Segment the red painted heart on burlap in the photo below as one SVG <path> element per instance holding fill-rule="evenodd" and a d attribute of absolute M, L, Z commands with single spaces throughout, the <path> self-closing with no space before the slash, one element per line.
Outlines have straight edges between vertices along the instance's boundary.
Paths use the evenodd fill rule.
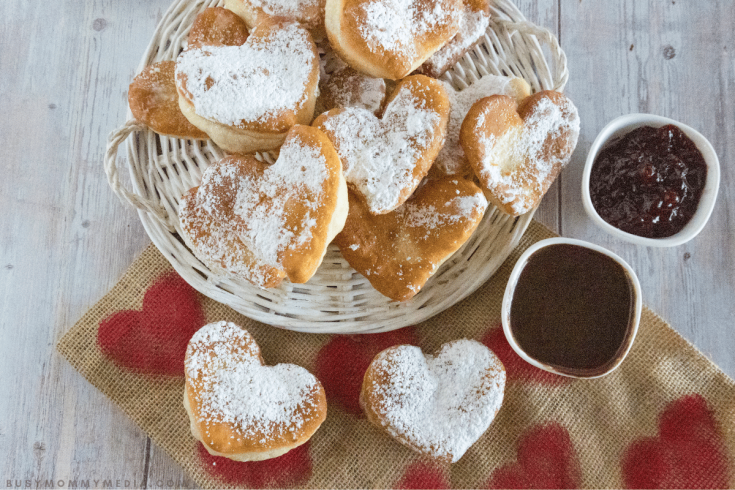
<path fill-rule="evenodd" d="M 170 272 L 158 278 L 147 290 L 143 299 L 143 307 L 141 311 L 125 310 L 112 314 L 100 322 L 97 337 L 98 345 L 103 354 L 120 367 L 147 374 L 184 376 L 184 359 L 188 341 L 199 328 L 207 322 L 201 307 L 197 292 L 190 286 L 175 272 Z"/>
<path fill-rule="evenodd" d="M 380 352 L 392 346 L 409 344 L 418 346 L 418 340 L 414 326 L 385 333 L 347 336 L 341 335 L 334 335 L 327 344 L 323 346 L 317 356 L 315 370 L 315 374 L 322 384 L 330 401 L 337 401 L 346 412 L 359 416 L 363 416 L 359 403 L 359 397 L 364 375 L 374 357 Z"/>
<path fill-rule="evenodd" d="M 497 326 L 490 329 L 484 336 L 481 341 L 485 345 L 493 351 L 499 357 L 506 369 L 507 377 L 508 381 L 525 381 L 548 385 L 560 385 L 571 382 L 573 378 L 569 378 L 551 373 L 538 368 L 523 360 L 512 348 L 508 342 L 503 332 L 502 326 Z"/>
<path fill-rule="evenodd" d="M 517 462 L 501 467 L 494 471 L 488 483 L 488 488 L 511 488 L 515 489 L 536 488 L 558 489 L 563 488 L 579 488 L 581 481 L 581 472 L 577 455 L 566 428 L 555 422 L 542 425 L 537 425 L 528 430 L 518 443 L 517 456 Z"/>
<path fill-rule="evenodd" d="M 638 439 L 627 450 L 622 462 L 624 483 L 626 488 L 729 488 L 728 471 L 730 466 L 724 446 L 723 439 L 712 412 L 708 407 L 705 399 L 701 395 L 695 394 L 680 398 L 669 405 L 659 417 L 659 436 Z"/>
<path fill-rule="evenodd" d="M 307 442 L 279 457 L 261 461 L 240 462 L 221 457 L 211 455 L 200 442 L 197 446 L 197 455 L 206 472 L 224 483 L 234 486 L 243 486 L 249 488 L 287 488 L 301 485 L 308 481 L 312 473 L 312 461 L 309 450 L 310 442 Z"/>
<path fill-rule="evenodd" d="M 452 488 L 446 474 L 446 470 L 437 464 L 428 463 L 423 461 L 418 461 L 408 466 L 400 480 L 396 484 L 395 488 L 401 490 L 410 490 L 433 489 L 440 490 Z"/>

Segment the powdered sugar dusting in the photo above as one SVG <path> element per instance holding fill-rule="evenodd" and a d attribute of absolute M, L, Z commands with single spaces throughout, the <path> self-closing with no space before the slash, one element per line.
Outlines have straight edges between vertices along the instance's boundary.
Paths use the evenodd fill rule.
<path fill-rule="evenodd" d="M 226 125 L 239 125 L 277 116 L 284 111 L 299 109 L 307 100 L 306 88 L 312 73 L 315 56 L 311 39 L 306 29 L 294 23 L 283 26 L 263 37 L 251 36 L 243 46 L 207 46 L 182 52 L 177 61 L 176 71 L 177 87 L 188 93 L 198 115 Z M 182 89 L 182 75 L 187 81 Z"/>
<path fill-rule="evenodd" d="M 278 281 L 278 273 L 267 266 L 258 263 L 254 256 L 239 238 L 231 225 L 214 218 L 202 208 L 198 208 L 194 198 L 187 197 L 182 201 L 179 215 L 181 221 L 183 234 L 187 245 L 195 251 L 195 255 L 213 271 L 229 276 L 247 278 L 255 284 L 263 286 L 273 281 Z M 190 232 L 197 229 L 207 230 L 203 233 L 195 234 Z M 196 235 L 193 238 L 189 233 Z"/>
<path fill-rule="evenodd" d="M 375 113 L 380 109 L 385 96 L 385 83 L 383 79 L 380 79 L 364 76 L 359 79 L 359 87 L 357 93 L 358 97 L 350 97 L 351 94 L 342 94 L 337 97 L 339 104 L 344 107 L 351 105 L 364 108 L 369 111 Z"/>
<path fill-rule="evenodd" d="M 418 347 L 401 346 L 381 352 L 373 362 L 374 371 L 384 374 L 389 382 L 369 385 L 371 399 L 378 400 L 373 410 L 380 415 L 384 426 L 392 435 L 424 452 L 456 462 L 487 429 L 494 418 L 502 403 L 505 384 L 505 372 L 501 362 L 489 349 L 477 341 L 462 339 L 444 345 L 436 356 L 425 356 Z"/>
<path fill-rule="evenodd" d="M 485 211 L 488 204 L 486 198 L 481 193 L 469 196 L 462 196 L 453 198 L 447 205 L 455 206 L 458 211 L 460 216 L 468 218 L 479 211 L 482 215 Z"/>
<path fill-rule="evenodd" d="M 259 348 L 252 337 L 247 331 L 232 323 L 222 321 L 204 326 L 192 338 L 188 347 L 185 365 L 188 380 L 194 386 L 199 408 L 199 421 L 206 428 L 213 423 L 233 424 L 237 436 L 266 444 L 278 437 L 282 437 L 299 429 L 309 420 L 318 416 L 316 404 L 312 395 L 318 388 L 318 380 L 305 369 L 291 364 L 280 364 L 272 367 L 261 365 Z"/>
<path fill-rule="evenodd" d="M 248 177 L 240 177 L 234 209 L 235 215 L 241 217 L 244 225 L 239 231 L 240 237 L 251 249 L 255 255 L 269 265 L 280 267 L 281 263 L 280 257 L 283 251 L 294 245 L 302 244 L 312 238 L 312 230 L 316 224 L 318 204 L 322 200 L 323 186 L 328 176 L 326 160 L 319 150 L 308 146 L 298 138 L 291 138 L 282 148 L 277 162 L 266 170 L 261 178 L 256 180 Z M 288 211 L 291 200 L 301 201 L 306 200 L 308 210 L 299 223 L 291 223 L 292 216 Z"/>
<path fill-rule="evenodd" d="M 388 52 L 411 58 L 417 57 L 416 43 L 418 38 L 422 38 L 431 35 L 433 31 L 443 26 L 450 25 L 455 22 L 458 14 L 453 2 L 445 1 L 430 2 L 415 0 L 376 0 L 362 4 L 362 11 L 364 18 L 360 30 L 361 37 L 365 40 L 368 48 L 374 52 Z"/>
<path fill-rule="evenodd" d="M 405 224 L 410 227 L 419 228 L 426 228 L 428 237 L 430 231 L 449 225 L 457 224 L 462 221 L 468 221 L 472 219 L 473 215 L 478 214 L 482 215 L 487 207 L 487 202 L 482 193 L 479 192 L 473 195 L 454 197 L 446 203 L 444 208 L 440 210 L 432 205 L 419 205 L 410 201 L 399 208 L 396 212 L 402 214 Z"/>
<path fill-rule="evenodd" d="M 459 139 L 461 126 L 466 116 L 473 104 L 482 98 L 494 95 L 504 95 L 515 97 L 516 91 L 513 86 L 513 78 L 491 75 L 485 75 L 468 87 L 460 91 L 456 91 L 448 82 L 443 82 L 450 100 L 451 107 L 445 144 L 438 156 L 435 165 L 439 166 L 446 175 L 454 175 L 461 172 L 467 165 L 463 149 L 460 145 Z"/>
<path fill-rule="evenodd" d="M 470 6 L 465 5 L 459 17 L 459 29 L 455 37 L 431 56 L 424 64 L 424 66 L 432 76 L 440 76 L 454 63 L 457 58 L 461 56 L 466 52 L 484 35 L 489 25 L 490 15 L 483 11 L 474 11 Z"/>
<path fill-rule="evenodd" d="M 365 109 L 375 114 L 381 109 L 386 93 L 386 85 L 384 79 L 371 77 L 361 73 L 345 65 L 332 73 L 326 76 L 323 82 L 320 82 L 321 96 L 324 105 L 323 112 L 335 108 L 357 107 Z"/>
<path fill-rule="evenodd" d="M 440 115 L 426 107 L 426 103 L 413 95 L 409 89 L 401 89 L 386 109 L 382 119 L 378 119 L 366 109 L 348 108 L 336 115 L 328 117 L 323 124 L 330 137 L 334 142 L 342 163 L 346 181 L 364 196 L 372 213 L 385 213 L 400 204 L 401 192 L 406 188 L 414 188 L 423 176 L 414 176 L 414 170 L 419 159 L 432 143 L 439 128 Z"/>
<path fill-rule="evenodd" d="M 324 5 L 324 0 L 247 0 L 253 7 L 262 9 L 266 13 L 270 15 L 287 17 L 300 19 L 305 9 Z"/>
<path fill-rule="evenodd" d="M 580 122 L 576 108 L 566 97 L 559 106 L 546 96 L 538 100 L 533 111 L 524 121 L 524 125 L 518 134 L 511 132 L 506 138 L 497 138 L 491 135 L 482 135 L 479 140 L 484 157 L 480 166 L 480 178 L 492 184 L 488 189 L 497 191 L 496 196 L 505 204 L 509 204 L 516 213 L 520 214 L 530 211 L 536 201 L 535 196 L 546 192 L 547 180 L 552 172 L 565 166 L 571 157 L 571 152 L 576 146 L 580 128 Z M 570 152 L 562 154 L 548 150 L 550 141 L 567 141 Z M 485 117 L 493 116 L 484 111 L 478 119 L 478 128 L 484 124 Z M 508 165 L 499 165 L 498 155 L 507 156 Z M 525 167 L 524 171 L 513 171 L 516 167 Z"/>
<path fill-rule="evenodd" d="M 186 206 L 180 216 L 184 231 L 203 227 L 204 223 L 189 220 L 207 220 L 209 237 L 199 238 L 195 244 L 195 251 L 211 260 L 221 260 L 226 271 L 248 279 L 263 288 L 273 273 L 270 268 L 281 269 L 285 251 L 308 243 L 313 237 L 321 204 L 324 200 L 324 185 L 329 176 L 326 160 L 319 148 L 312 147 L 297 133 L 291 133 L 282 147 L 277 163 L 259 170 L 251 163 L 245 163 L 236 157 L 226 158 L 207 168 L 203 175 L 201 184 L 196 194 L 196 203 Z M 196 207 L 198 214 L 190 211 L 192 206 Z"/>

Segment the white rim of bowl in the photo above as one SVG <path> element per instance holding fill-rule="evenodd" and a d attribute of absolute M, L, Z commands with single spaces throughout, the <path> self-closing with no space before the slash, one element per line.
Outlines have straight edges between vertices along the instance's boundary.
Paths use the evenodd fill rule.
<path fill-rule="evenodd" d="M 632 243 L 639 245 L 654 247 L 672 247 L 686 243 L 698 235 L 707 223 L 714 209 L 720 182 L 720 170 L 719 159 L 711 143 L 700 133 L 686 124 L 665 117 L 649 114 L 628 114 L 614 119 L 598 134 L 589 151 L 585 165 L 582 180 L 582 202 L 587 215 L 601 228 L 609 234 Z M 590 195 L 589 184 L 592 167 L 596 158 L 601 150 L 613 139 L 639 127 L 649 125 L 655 127 L 661 127 L 670 124 L 679 127 L 695 144 L 702 154 L 708 167 L 706 183 L 696 211 L 687 225 L 677 234 L 664 238 L 647 238 L 628 233 L 617 228 L 603 220 L 594 208 Z"/>
<path fill-rule="evenodd" d="M 629 353 L 636 338 L 639 326 L 643 306 L 640 282 L 635 272 L 629 264 L 618 255 L 600 246 L 580 240 L 559 237 L 539 241 L 527 249 L 516 262 L 507 283 L 502 303 L 501 314 L 501 319 L 505 336 L 512 349 L 523 359 L 534 366 L 546 371 L 559 375 L 579 379 L 593 379 L 605 376 L 617 369 Z M 619 358 L 608 370 L 601 374 L 589 376 L 578 376 L 558 371 L 552 367 L 539 362 L 526 354 L 524 350 L 516 343 L 511 331 L 510 316 L 513 295 L 521 273 L 527 263 L 530 256 L 542 248 L 558 244 L 576 245 L 596 251 L 610 257 L 623 267 L 630 279 L 635 298 L 632 323 L 628 344 Z"/>

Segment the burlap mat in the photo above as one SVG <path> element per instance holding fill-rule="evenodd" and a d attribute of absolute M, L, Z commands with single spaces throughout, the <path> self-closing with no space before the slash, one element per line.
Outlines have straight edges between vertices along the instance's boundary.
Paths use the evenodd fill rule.
<path fill-rule="evenodd" d="M 487 284 L 463 302 L 420 325 L 385 334 L 354 336 L 312 335 L 285 331 L 252 321 L 229 308 L 190 290 L 153 245 L 149 246 L 112 289 L 61 340 L 57 349 L 81 374 L 119 406 L 202 487 L 407 488 L 574 487 L 732 487 L 735 483 L 735 383 L 651 311 L 644 307 L 639 333 L 630 355 L 616 372 L 600 380 L 571 380 L 544 373 L 521 361 L 510 349 L 499 328 L 499 315 L 505 283 L 518 257 L 532 243 L 555 235 L 538 223 L 532 224 L 515 252 Z M 257 463 L 235 463 L 208 455 L 190 434 L 188 419 L 182 405 L 183 383 L 181 357 L 182 347 L 204 316 L 207 321 L 230 320 L 246 328 L 254 335 L 268 364 L 287 362 L 302 365 L 317 375 L 328 390 L 329 404 L 328 418 L 308 444 L 274 460 Z M 481 340 L 497 352 L 507 367 L 508 381 L 504 404 L 487 433 L 455 465 L 438 465 L 391 440 L 359 414 L 356 390 L 367 363 L 378 351 L 397 343 L 415 343 L 429 353 L 445 342 L 464 337 Z"/>

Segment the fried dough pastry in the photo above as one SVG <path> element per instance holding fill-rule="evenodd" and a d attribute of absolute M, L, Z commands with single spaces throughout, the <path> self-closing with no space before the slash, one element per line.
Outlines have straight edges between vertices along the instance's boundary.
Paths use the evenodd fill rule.
<path fill-rule="evenodd" d="M 472 106 L 461 127 L 460 142 L 489 200 L 505 213 L 514 216 L 521 215 L 536 207 L 557 176 L 570 159 L 578 141 L 580 122 L 576 107 L 567 97 L 560 93 L 551 91 L 543 91 L 528 97 L 520 105 L 511 97 L 499 95 L 482 99 Z"/>
<path fill-rule="evenodd" d="M 357 70 L 375 77 L 399 80 L 410 74 L 435 52 L 455 36 L 458 31 L 462 0 L 326 0 L 326 29 L 329 40 L 334 50 L 351 66 Z"/>
<path fill-rule="evenodd" d="M 492 95 L 507 95 L 513 97 L 519 103 L 531 94 L 531 89 L 527 82 L 521 78 L 490 75 L 486 75 L 462 90 L 458 91 L 447 82 L 443 82 L 451 104 L 451 110 L 448 124 L 446 141 L 430 171 L 430 176 L 434 178 L 440 178 L 446 175 L 464 177 L 473 175 L 473 171 L 460 144 L 460 131 L 462 123 L 473 104 L 482 98 Z"/>
<path fill-rule="evenodd" d="M 250 34 L 245 43 L 239 46 L 226 45 L 193 47 L 184 51 L 176 61 L 176 80 L 181 111 L 195 126 L 208 134 L 217 145 L 233 154 L 275 149 L 282 144 L 289 129 L 297 124 L 309 124 L 312 120 L 318 87 L 319 59 L 315 45 L 308 31 L 299 24 L 279 21 L 262 21 Z"/>
<path fill-rule="evenodd" d="M 198 258 L 216 274 L 242 278 L 262 288 L 277 287 L 285 276 L 293 283 L 305 283 L 313 275 L 320 264 L 333 237 L 342 230 L 347 214 L 347 190 L 338 156 L 328 138 L 316 128 L 298 125 L 290 130 L 275 165 L 261 163 L 252 155 L 227 157 L 205 169 L 201 185 L 190 190 L 181 199 L 179 217 L 184 240 Z"/>
<path fill-rule="evenodd" d="M 334 53 L 330 52 L 326 57 L 325 71 L 320 78 L 320 94 L 317 100 L 317 113 L 322 113 L 337 108 L 353 107 L 366 109 L 376 115 L 380 113 L 386 97 L 386 84 L 383 78 L 375 78 L 355 70 L 338 58 Z"/>
<path fill-rule="evenodd" d="M 318 117 L 312 124 L 325 132 L 333 143 L 341 159 L 346 179 L 350 188 L 366 202 L 371 214 L 386 214 L 400 206 L 414 191 L 428 171 L 437 155 L 444 140 L 449 111 L 449 105 L 445 90 L 440 82 L 424 76 L 418 75 L 406 78 L 399 83 L 387 101 L 382 117 L 378 118 L 367 110 L 358 108 L 334 109 Z"/>
<path fill-rule="evenodd" d="M 488 0 L 463 0 L 459 17 L 459 28 L 457 33 L 452 39 L 433 54 L 419 67 L 418 72 L 436 78 L 440 77 L 450 68 L 482 38 L 488 28 L 490 19 L 490 5 Z"/>
<path fill-rule="evenodd" d="M 191 139 L 209 139 L 208 135 L 189 121 L 181 112 L 175 78 L 175 61 L 162 61 L 146 67 L 131 83 L 128 96 L 131 111 L 136 119 L 144 123 L 157 133 L 168 136 Z M 196 17 L 189 34 L 187 49 L 209 46 L 240 45 L 246 41 L 248 34 L 245 24 L 233 13 L 223 8 L 207 8 Z"/>
<path fill-rule="evenodd" d="M 320 382 L 304 368 L 291 364 L 265 365 L 259 347 L 249 332 L 232 323 L 221 321 L 203 326 L 190 340 L 185 356 L 185 377 L 184 406 L 189 417 L 192 435 L 203 444 L 209 453 L 238 461 L 258 461 L 277 457 L 308 441 L 326 418 L 327 406 L 325 392 Z"/>
<path fill-rule="evenodd" d="M 136 76 L 129 87 L 128 98 L 129 105 L 135 119 L 142 122 L 155 132 L 167 136 L 189 139 L 208 139 L 208 135 L 196 127 L 183 115 L 179 107 L 175 78 L 175 61 L 162 61 L 146 67 L 140 74 Z"/>
<path fill-rule="evenodd" d="M 487 430 L 502 405 L 506 378 L 504 366 L 495 354 L 481 343 L 473 340 L 461 339 L 442 345 L 437 355 L 424 355 L 419 347 L 407 345 L 395 346 L 381 352 L 373 359 L 364 376 L 360 397 L 360 404 L 369 421 L 401 443 L 421 453 L 445 462 L 457 462 L 465 453 Z"/>
<path fill-rule="evenodd" d="M 300 23 L 310 30 L 315 40 L 323 39 L 326 33 L 324 25 L 325 9 L 325 0 L 225 0 L 225 7 L 235 13 L 242 18 L 251 30 L 264 21 L 271 21 L 277 18 L 281 18 Z"/>
<path fill-rule="evenodd" d="M 420 291 L 431 275 L 470 238 L 482 219 L 487 203 L 482 191 L 472 182 L 461 179 L 430 180 L 418 189 L 411 199 L 393 212 L 382 215 L 373 215 L 362 201 L 353 192 L 349 193 L 349 214 L 344 228 L 335 240 L 345 260 L 357 271 L 367 278 L 377 291 L 393 300 L 407 301 Z"/>
<path fill-rule="evenodd" d="M 241 46 L 246 42 L 248 35 L 248 27 L 238 16 L 229 10 L 219 7 L 212 7 L 204 10 L 196 17 L 189 32 L 187 40 L 187 50 L 201 48 L 209 46 Z"/>

